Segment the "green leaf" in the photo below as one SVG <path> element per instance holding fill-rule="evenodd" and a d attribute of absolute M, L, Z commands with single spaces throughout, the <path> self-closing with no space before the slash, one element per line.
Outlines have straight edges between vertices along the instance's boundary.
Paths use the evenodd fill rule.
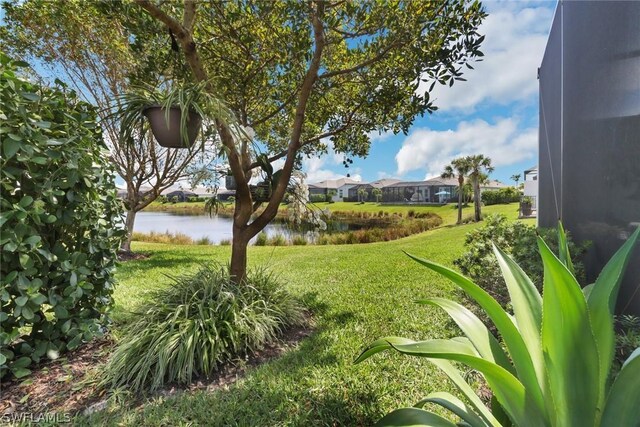
<path fill-rule="evenodd" d="M 634 248 L 640 237 L 640 226 L 635 231 L 609 261 L 605 266 L 594 284 L 590 285 L 591 289 L 587 296 L 593 331 L 600 358 L 599 363 L 599 370 L 601 378 L 607 378 L 613 358 L 615 342 L 613 319 L 620 284 Z M 605 397 L 606 382 L 602 382 L 600 390 L 600 403 Z"/>
<path fill-rule="evenodd" d="M 499 426 L 501 425 L 488 408 L 484 404 L 477 395 L 475 391 L 464 379 L 457 369 L 449 362 L 443 359 L 431 359 L 430 357 L 429 361 L 439 367 L 450 379 L 454 384 L 464 395 L 479 415 L 485 420 L 488 425 L 495 426 Z"/>
<path fill-rule="evenodd" d="M 17 306 L 24 306 L 28 301 L 29 297 L 27 296 L 20 296 L 15 299 L 15 302 Z"/>
<path fill-rule="evenodd" d="M 34 200 L 33 197 L 27 195 L 27 196 L 22 197 L 19 203 L 20 206 L 24 208 L 25 208 L 32 204 Z"/>
<path fill-rule="evenodd" d="M 456 427 L 455 424 L 437 415 L 422 409 L 414 408 L 401 408 L 391 412 L 381 419 L 375 424 L 376 427 L 395 426 L 401 426 L 408 427 L 412 426 L 437 427 Z"/>
<path fill-rule="evenodd" d="M 26 306 L 22 307 L 22 315 L 26 320 L 30 320 L 33 319 L 34 315 L 34 313 L 30 307 L 29 306 Z"/>
<path fill-rule="evenodd" d="M 17 359 L 12 365 L 12 367 L 19 368 L 25 368 L 31 364 L 31 358 L 29 357 L 24 356 Z"/>
<path fill-rule="evenodd" d="M 538 244 L 544 267 L 542 344 L 551 394 L 554 404 L 554 408 L 549 408 L 555 414 L 557 426 L 582 426 L 593 425 L 597 411 L 602 409 L 599 405 L 599 395 L 600 381 L 606 381 L 599 374 L 598 354 L 592 330 L 586 301 L 579 285 L 568 269 L 553 253 L 542 239 L 538 236 Z"/>
<path fill-rule="evenodd" d="M 436 392 L 430 394 L 415 405 L 415 407 L 422 408 L 426 403 L 431 403 L 439 405 L 449 410 L 473 427 L 481 427 L 489 425 L 479 416 L 475 413 L 471 407 L 456 397 L 447 392 Z"/>
<path fill-rule="evenodd" d="M 3 142 L 2 143 L 2 147 L 4 155 L 9 159 L 13 157 L 18 151 L 19 150 L 21 145 L 20 142 L 14 140 L 10 138 L 4 138 Z"/>
<path fill-rule="evenodd" d="M 614 382 L 607 398 L 600 425 L 605 426 L 637 426 L 640 418 L 640 348 L 637 348 L 630 356 L 624 364 L 620 372 Z"/>
<path fill-rule="evenodd" d="M 562 225 L 562 221 L 558 221 L 558 241 L 559 257 L 560 261 L 564 264 L 571 273 L 571 274 L 575 276 L 575 270 L 571 258 L 565 231 Z"/>
<path fill-rule="evenodd" d="M 536 405 L 528 391 L 519 380 L 508 371 L 492 362 L 480 358 L 472 345 L 453 340 L 429 340 L 407 344 L 391 345 L 394 349 L 404 354 L 423 357 L 440 358 L 461 362 L 483 374 L 492 391 L 517 426 L 524 427 L 528 426 L 537 427 L 547 424 L 546 415 L 542 409 Z"/>
<path fill-rule="evenodd" d="M 11 371 L 14 376 L 19 379 L 24 377 L 30 375 L 31 371 L 29 369 L 23 368 L 12 368 Z"/>
<path fill-rule="evenodd" d="M 480 355 L 484 358 L 501 366 L 509 371 L 513 374 L 515 374 L 514 368 L 497 340 L 480 319 L 474 314 L 463 306 L 455 302 L 446 299 L 438 298 L 429 298 L 431 299 L 419 300 L 418 303 L 438 306 L 446 311 L 470 340 Z"/>
<path fill-rule="evenodd" d="M 364 349 L 354 362 L 354 364 L 360 363 L 375 354 L 385 350 L 392 349 L 391 344 L 403 344 L 414 343 L 415 341 L 410 339 L 399 337 L 390 336 L 376 340 Z"/>
<path fill-rule="evenodd" d="M 519 330 L 533 362 L 538 382 L 547 403 L 549 403 L 548 393 L 546 393 L 547 381 L 541 342 L 542 314 L 542 298 L 534 284 L 526 274 L 510 256 L 492 243 L 494 253 L 508 289 L 513 310 Z"/>
<path fill-rule="evenodd" d="M 541 409 L 544 405 L 542 392 L 539 385 L 532 359 L 524 340 L 512 319 L 490 295 L 467 278 L 448 268 L 433 262 L 419 258 L 407 253 L 408 256 L 417 262 L 451 280 L 480 305 L 495 325 L 501 335 L 515 366 L 518 377 L 527 390 L 528 396 L 532 396 L 537 405 Z"/>

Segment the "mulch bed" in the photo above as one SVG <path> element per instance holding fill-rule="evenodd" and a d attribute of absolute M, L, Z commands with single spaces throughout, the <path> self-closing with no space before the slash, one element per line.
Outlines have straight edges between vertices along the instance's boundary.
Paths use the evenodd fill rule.
<path fill-rule="evenodd" d="M 92 412 L 106 407 L 107 391 L 98 389 L 95 383 L 95 372 L 106 360 L 115 343 L 106 337 L 91 342 L 69 353 L 63 358 L 42 364 L 25 380 L 15 380 L 2 384 L 1 390 L 0 415 L 5 417 L 17 414 L 69 414 L 74 415 L 80 412 Z M 177 385 L 165 388 L 155 394 L 162 396 L 171 396 L 178 393 L 199 390 L 211 391 L 222 388 L 227 388 L 245 375 L 247 370 L 275 358 L 296 347 L 300 341 L 312 333 L 311 326 L 287 330 L 279 341 L 236 362 L 225 365 L 212 377 L 199 379 L 187 386 Z"/>
<path fill-rule="evenodd" d="M 105 360 L 114 343 L 106 336 L 105 338 L 96 339 L 56 360 L 45 362 L 32 371 L 30 376 L 22 380 L 15 380 L 2 384 L 2 399 L 0 403 L 0 414 L 7 415 L 25 413 L 35 414 L 58 413 L 75 413 L 102 397 L 97 391 L 93 384 L 81 384 L 82 380 L 88 378 L 93 370 Z"/>

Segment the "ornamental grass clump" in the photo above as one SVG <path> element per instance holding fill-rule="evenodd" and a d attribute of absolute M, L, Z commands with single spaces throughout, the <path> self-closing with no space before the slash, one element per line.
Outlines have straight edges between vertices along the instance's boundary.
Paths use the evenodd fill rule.
<path fill-rule="evenodd" d="M 502 337 L 502 344 L 471 311 L 456 302 L 436 297 L 417 302 L 444 308 L 466 336 L 448 340 L 436 339 L 417 342 L 406 338 L 386 337 L 371 343 L 357 359 L 358 363 L 381 351 L 392 349 L 404 354 L 426 357 L 444 371 L 466 398 L 466 402 L 448 393 L 432 393 L 412 407 L 395 410 L 381 419 L 377 425 L 409 426 L 460 426 L 423 408 L 427 405 L 440 405 L 453 413 L 467 426 L 573 427 L 598 426 L 637 426 L 640 414 L 640 347 L 632 352 L 619 371 L 612 369 L 615 342 L 614 323 L 614 310 L 620 283 L 634 247 L 640 235 L 639 227 L 604 268 L 595 283 L 582 289 L 576 280 L 565 233 L 560 224 L 558 235 L 559 257 L 538 236 L 538 246 L 544 267 L 542 296 L 527 275 L 510 256 L 497 247 L 493 248 L 510 295 L 513 315 L 506 312 L 495 299 L 469 279 L 443 266 L 409 255 L 419 263 L 453 281 L 482 307 Z M 493 394 L 491 411 L 484 405 L 456 367 L 450 361 L 462 363 L 482 374 Z"/>
<path fill-rule="evenodd" d="M 175 278 L 172 285 L 157 291 L 149 297 L 149 302 L 138 312 L 139 318 L 130 325 L 107 364 L 102 385 L 113 388 L 124 387 L 135 393 L 154 391 L 169 383 L 189 384 L 197 377 L 209 377 L 223 363 L 258 350 L 271 343 L 287 328 L 304 324 L 303 308 L 297 300 L 282 288 L 273 275 L 261 269 L 251 271 L 246 280 L 237 285 L 233 282 L 226 267 L 203 267 L 196 273 Z"/>

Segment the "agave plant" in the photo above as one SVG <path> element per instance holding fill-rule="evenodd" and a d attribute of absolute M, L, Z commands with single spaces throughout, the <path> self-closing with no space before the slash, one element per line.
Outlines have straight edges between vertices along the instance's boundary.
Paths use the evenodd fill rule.
<path fill-rule="evenodd" d="M 513 316 L 508 313 L 485 291 L 463 276 L 443 266 L 407 254 L 419 263 L 453 281 L 478 303 L 495 325 L 502 338 L 502 344 L 472 312 L 456 302 L 438 298 L 425 299 L 418 302 L 440 307 L 448 313 L 466 336 L 447 340 L 436 339 L 418 342 L 401 337 L 386 337 L 373 342 L 355 359 L 358 363 L 381 351 L 392 349 L 404 354 L 428 358 L 445 372 L 468 401 L 463 401 L 448 393 L 432 393 L 411 408 L 396 409 L 380 420 L 377 425 L 405 426 L 409 425 L 442 426 L 562 426 L 640 426 L 640 347 L 633 352 L 615 378 L 611 377 L 615 338 L 613 314 L 620 283 L 634 246 L 640 235 L 639 227 L 605 266 L 595 283 L 581 289 L 575 278 L 562 224 L 558 226 L 559 238 L 559 257 L 555 255 L 541 238 L 537 240 L 544 267 L 544 280 L 542 296 L 521 268 L 505 253 L 494 245 L 494 251 L 507 284 L 513 308 Z M 490 411 L 450 361 L 459 362 L 481 373 L 494 394 Z M 439 405 L 454 413 L 462 420 L 457 424 L 423 408 L 428 403 Z"/>

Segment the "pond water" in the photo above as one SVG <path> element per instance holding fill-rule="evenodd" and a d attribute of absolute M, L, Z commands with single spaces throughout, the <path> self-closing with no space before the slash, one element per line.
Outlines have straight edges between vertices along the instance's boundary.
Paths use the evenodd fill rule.
<path fill-rule="evenodd" d="M 167 232 L 185 234 L 195 240 L 206 237 L 213 243 L 217 244 L 224 240 L 232 240 L 232 218 L 218 215 L 213 217 L 202 214 L 190 214 L 163 212 L 148 212 L 142 211 L 137 214 L 134 227 L 134 231 L 143 233 L 156 232 L 162 233 Z M 298 230 L 290 228 L 286 222 L 280 222 L 272 221 L 264 230 L 268 237 L 280 234 L 290 239 L 296 236 L 305 236 L 308 230 Z M 361 228 L 363 226 L 349 223 L 332 221 L 329 225 L 330 232 L 338 232 Z"/>

